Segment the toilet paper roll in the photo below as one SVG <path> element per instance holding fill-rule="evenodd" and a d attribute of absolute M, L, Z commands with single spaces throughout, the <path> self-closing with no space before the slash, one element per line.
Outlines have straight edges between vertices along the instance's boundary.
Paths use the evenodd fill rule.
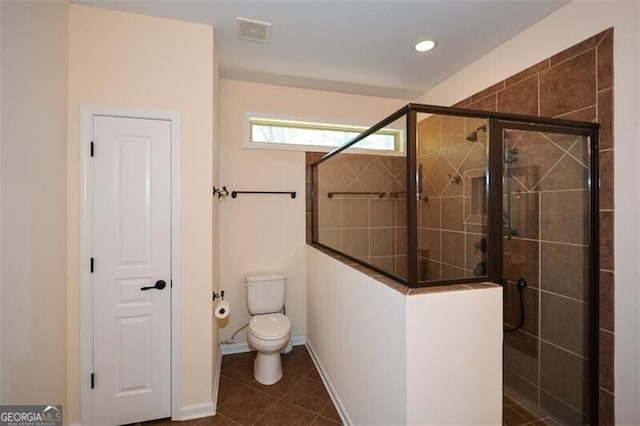
<path fill-rule="evenodd" d="M 228 317 L 230 312 L 230 307 L 228 302 L 224 301 L 219 301 L 214 304 L 214 314 L 217 319 L 224 319 Z"/>

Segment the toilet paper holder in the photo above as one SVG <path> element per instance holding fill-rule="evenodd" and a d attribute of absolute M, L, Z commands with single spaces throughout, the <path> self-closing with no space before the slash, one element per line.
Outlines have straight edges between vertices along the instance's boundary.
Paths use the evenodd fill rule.
<path fill-rule="evenodd" d="M 218 293 L 214 292 L 213 293 L 213 298 L 214 302 L 217 298 L 221 298 L 219 299 L 224 300 L 224 290 L 223 290 Z"/>

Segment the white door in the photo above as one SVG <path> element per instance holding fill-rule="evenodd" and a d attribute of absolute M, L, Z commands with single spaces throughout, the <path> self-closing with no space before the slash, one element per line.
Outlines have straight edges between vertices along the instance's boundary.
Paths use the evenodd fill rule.
<path fill-rule="evenodd" d="M 94 120 L 93 175 L 93 254 L 94 372 L 92 393 L 93 409 L 93 423 L 97 425 L 123 424 L 171 416 L 171 309 L 171 122 L 162 120 L 142 119 L 96 116 Z"/>

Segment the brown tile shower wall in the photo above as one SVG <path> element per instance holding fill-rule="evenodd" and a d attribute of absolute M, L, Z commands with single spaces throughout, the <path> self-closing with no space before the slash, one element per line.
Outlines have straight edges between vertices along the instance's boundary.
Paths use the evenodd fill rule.
<path fill-rule="evenodd" d="M 583 322 L 587 311 L 585 288 L 573 288 L 567 284 L 587 277 L 587 251 L 582 241 L 584 217 L 562 216 L 569 210 L 584 211 L 586 191 L 577 185 L 586 169 L 584 152 L 573 150 L 562 140 L 549 141 L 529 140 L 530 150 L 525 154 L 527 143 L 520 145 L 520 182 L 524 185 L 523 198 L 515 207 L 517 216 L 525 211 L 540 211 L 540 215 L 529 216 L 526 223 L 520 224 L 520 238 L 505 241 L 505 272 L 508 277 L 526 277 L 530 286 L 525 291 L 525 310 L 527 314 L 522 330 L 505 335 L 505 384 L 513 387 L 562 419 L 574 423 L 581 423 L 585 403 L 578 390 L 583 388 L 583 380 L 586 372 L 584 331 L 579 332 L 565 325 Z M 614 336 L 613 311 L 614 278 L 613 263 L 613 98 L 613 29 L 608 29 L 460 102 L 456 106 L 493 111 L 526 114 L 587 121 L 597 121 L 601 125 L 599 134 L 600 214 L 600 314 L 599 335 L 600 341 L 599 412 L 601 424 L 614 424 L 613 342 Z M 517 323 L 518 307 L 517 290 L 512 285 L 506 288 L 508 298 L 504 318 L 511 324 Z M 524 163 L 528 159 L 537 162 L 544 170 L 537 175 L 527 172 Z"/>
<path fill-rule="evenodd" d="M 586 147 L 586 141 L 582 136 L 534 132 L 510 131 L 505 135 L 505 143 L 518 149 L 518 160 L 513 168 L 513 191 L 515 227 L 519 232 L 517 238 L 504 240 L 505 277 L 510 280 L 505 286 L 508 303 L 505 310 L 505 320 L 512 327 L 519 319 L 519 299 L 515 283 L 520 278 L 525 278 L 529 284 L 525 294 L 527 318 L 522 331 L 507 335 L 504 356 L 505 369 L 517 376 L 527 364 L 534 376 L 520 376 L 534 386 L 525 393 L 529 400 L 534 401 L 561 420 L 571 423 L 583 423 L 582 414 L 587 411 L 582 392 L 587 354 L 586 325 L 588 277 L 586 267 L 588 244 L 587 196 L 586 179 L 588 167 L 582 152 Z M 518 339 L 529 343 L 518 349 Z M 506 381 L 507 387 L 518 388 L 515 384 Z"/>
<path fill-rule="evenodd" d="M 375 155 L 341 154 L 319 165 L 318 200 L 319 208 L 324 212 L 317 227 L 319 242 L 389 273 L 406 278 L 406 195 L 405 191 L 406 171 L 406 159 L 402 157 Z M 323 154 L 307 153 L 307 199 L 310 204 L 311 182 L 311 173 L 309 165 Z M 307 222 L 308 243 L 311 236 L 309 227 L 311 221 L 309 216 Z M 358 192 L 365 192 L 373 194 L 352 194 Z"/>
<path fill-rule="evenodd" d="M 420 280 L 428 281 L 467 278 L 480 275 L 481 262 L 487 259 L 481 248 L 481 240 L 486 237 L 485 229 L 486 211 L 480 211 L 486 204 L 486 194 L 483 192 L 472 198 L 475 179 L 480 179 L 480 187 L 484 188 L 487 170 L 487 132 L 477 132 L 476 141 L 468 141 L 467 135 L 486 124 L 486 120 L 442 115 L 433 115 L 420 121 L 418 125 L 418 165 L 421 177 L 419 211 L 419 240 Z"/>

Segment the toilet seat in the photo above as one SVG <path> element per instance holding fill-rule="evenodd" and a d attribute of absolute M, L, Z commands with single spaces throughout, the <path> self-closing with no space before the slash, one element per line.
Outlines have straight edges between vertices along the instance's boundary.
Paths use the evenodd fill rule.
<path fill-rule="evenodd" d="M 257 338 L 268 341 L 281 339 L 289 334 L 291 326 L 290 320 L 284 315 L 280 313 L 276 313 L 272 314 L 254 315 L 249 322 L 249 332 Z"/>

